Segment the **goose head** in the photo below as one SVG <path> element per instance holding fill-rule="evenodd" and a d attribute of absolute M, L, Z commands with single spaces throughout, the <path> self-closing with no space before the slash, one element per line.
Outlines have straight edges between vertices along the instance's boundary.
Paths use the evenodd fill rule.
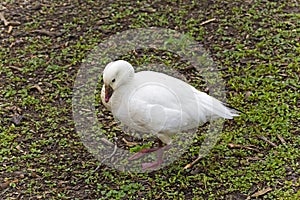
<path fill-rule="evenodd" d="M 108 103 L 114 92 L 121 86 L 125 84 L 131 80 L 133 78 L 134 74 L 134 70 L 131 64 L 126 61 L 122 60 L 118 60 L 108 64 L 105 68 L 103 72 L 103 77 L 105 92 L 105 102 Z"/>

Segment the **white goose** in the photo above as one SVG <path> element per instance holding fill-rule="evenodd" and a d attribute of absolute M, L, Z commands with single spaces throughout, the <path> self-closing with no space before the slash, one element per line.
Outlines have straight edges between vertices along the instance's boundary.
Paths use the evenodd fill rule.
<path fill-rule="evenodd" d="M 150 133 L 156 135 L 160 141 L 159 147 L 142 150 L 129 159 L 132 160 L 139 158 L 146 153 L 157 151 L 158 158 L 155 162 L 142 164 L 143 169 L 152 169 L 156 168 L 162 164 L 163 151 L 167 148 L 163 147 L 163 143 L 168 146 L 172 143 L 172 136 L 180 131 L 188 130 L 196 127 L 210 120 L 221 118 L 231 119 L 235 116 L 239 116 L 238 111 L 227 107 L 221 102 L 205 93 L 199 91 L 190 85 L 178 79 L 165 74 L 151 71 L 144 71 L 135 73 L 131 64 L 123 60 L 120 60 L 110 63 L 104 68 L 103 77 L 104 84 L 101 93 L 101 98 L 104 105 L 108 108 L 117 119 L 127 126 L 144 133 Z"/>

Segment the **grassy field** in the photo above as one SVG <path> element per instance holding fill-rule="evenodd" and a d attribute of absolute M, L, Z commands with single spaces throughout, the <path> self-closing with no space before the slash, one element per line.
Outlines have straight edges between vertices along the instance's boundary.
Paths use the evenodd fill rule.
<path fill-rule="evenodd" d="M 1 18 L 0 26 L 0 199 L 238 199 L 300 199 L 300 19 L 299 2 L 295 0 L 287 0 L 269 1 L 265 0 L 229 1 L 214 0 L 194 1 L 157 0 L 151 1 L 80 1 L 42 1 L 2 0 L 0 7 Z M 72 115 L 72 91 L 77 72 L 88 53 L 102 41 L 112 35 L 125 30 L 149 27 L 159 27 L 172 29 L 189 34 L 207 49 L 220 70 L 226 83 L 227 103 L 244 112 L 240 117 L 226 123 L 219 141 L 210 153 L 191 168 L 186 170 L 182 168 L 197 157 L 200 148 L 197 142 L 178 160 L 169 166 L 154 172 L 137 174 L 121 172 L 103 165 L 88 152 L 75 130 Z M 126 55 L 134 65 L 149 61 L 146 51 L 143 55 Z M 158 54 L 151 57 L 168 65 L 175 65 L 170 58 Z M 116 128 L 109 125 L 105 130 L 114 136 Z M 101 113 L 103 108 L 99 101 L 98 107 Z M 195 82 L 193 78 L 188 78 L 191 83 Z"/>

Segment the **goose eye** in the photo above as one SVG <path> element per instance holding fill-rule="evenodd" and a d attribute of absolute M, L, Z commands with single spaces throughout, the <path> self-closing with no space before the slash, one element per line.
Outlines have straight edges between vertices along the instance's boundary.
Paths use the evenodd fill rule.
<path fill-rule="evenodd" d="M 115 80 L 115 79 L 113 79 L 112 81 L 114 84 Z"/>

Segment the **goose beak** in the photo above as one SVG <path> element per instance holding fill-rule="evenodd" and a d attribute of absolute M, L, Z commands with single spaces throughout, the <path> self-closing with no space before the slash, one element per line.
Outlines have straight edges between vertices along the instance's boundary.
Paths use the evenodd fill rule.
<path fill-rule="evenodd" d="M 113 88 L 112 90 L 111 86 L 107 85 L 105 85 L 105 102 L 108 103 L 113 93 Z"/>

